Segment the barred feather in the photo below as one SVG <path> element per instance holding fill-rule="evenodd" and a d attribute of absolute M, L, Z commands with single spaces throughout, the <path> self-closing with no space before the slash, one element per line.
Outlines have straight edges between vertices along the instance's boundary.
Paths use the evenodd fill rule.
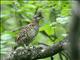
<path fill-rule="evenodd" d="M 29 25 L 31 24 L 28 25 L 21 30 L 18 36 L 16 42 L 17 40 L 18 45 L 21 45 L 26 44 L 28 46 L 29 45 L 32 40 L 33 42 L 33 38 L 37 35 L 39 28 L 38 24 L 33 25 L 35 24 L 33 24 Z"/>
<path fill-rule="evenodd" d="M 27 47 L 33 40 L 33 39 L 37 34 L 39 30 L 39 20 L 40 20 L 42 16 L 41 17 L 41 12 L 40 12 L 34 17 L 34 21 L 26 26 L 22 28 L 22 29 L 18 35 L 17 40 L 16 38 L 17 46 L 17 47 L 21 45 L 24 45 L 24 43 Z"/>

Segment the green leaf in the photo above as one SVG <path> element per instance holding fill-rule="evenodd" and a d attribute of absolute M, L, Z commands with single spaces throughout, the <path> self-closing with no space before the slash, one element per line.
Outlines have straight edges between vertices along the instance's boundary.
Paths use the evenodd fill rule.
<path fill-rule="evenodd" d="M 10 0 L 7 1 L 3 0 L 5 1 L 1 0 L 0 3 L 1 4 L 13 4 L 15 2 L 13 1 L 8 1 Z"/>
<path fill-rule="evenodd" d="M 54 33 L 54 29 L 48 24 L 47 24 L 40 28 L 40 31 L 44 31 L 49 35 L 55 34 Z"/>

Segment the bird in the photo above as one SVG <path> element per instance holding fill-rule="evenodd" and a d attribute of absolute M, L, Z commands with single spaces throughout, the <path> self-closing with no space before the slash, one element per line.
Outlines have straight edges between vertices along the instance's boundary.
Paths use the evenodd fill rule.
<path fill-rule="evenodd" d="M 15 47 L 13 48 L 15 49 L 20 46 L 24 46 L 26 48 L 28 45 L 29 47 L 29 44 L 33 41 L 35 37 L 38 33 L 39 29 L 39 22 L 41 19 L 42 17 L 43 19 L 42 13 L 43 12 L 39 11 L 34 15 L 33 20 L 33 21 L 21 29 L 16 39 L 16 43 L 17 43 Z"/>

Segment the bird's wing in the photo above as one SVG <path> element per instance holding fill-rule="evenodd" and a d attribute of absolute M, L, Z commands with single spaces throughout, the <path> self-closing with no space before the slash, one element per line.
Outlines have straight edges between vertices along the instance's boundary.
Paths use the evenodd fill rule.
<path fill-rule="evenodd" d="M 29 35 L 30 33 L 31 35 L 31 31 L 34 27 L 34 23 L 33 25 L 32 23 L 27 25 L 22 29 L 21 29 L 17 37 L 17 41 L 20 40 L 22 40 L 24 37 L 29 38 L 30 38 Z"/>

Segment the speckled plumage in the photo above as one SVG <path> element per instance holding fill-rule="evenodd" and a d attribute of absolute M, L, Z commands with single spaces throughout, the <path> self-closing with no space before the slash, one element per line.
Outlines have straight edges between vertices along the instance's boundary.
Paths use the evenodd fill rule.
<path fill-rule="evenodd" d="M 20 45 L 26 44 L 24 45 L 28 46 L 29 45 L 32 40 L 33 42 L 33 38 L 37 35 L 39 28 L 39 24 L 37 23 L 30 23 L 30 24 L 23 28 L 20 32 L 16 40 L 16 42 Z"/>
<path fill-rule="evenodd" d="M 24 43 L 27 47 L 33 40 L 33 39 L 37 34 L 39 30 L 39 21 L 42 17 L 41 12 L 37 13 L 34 17 L 32 22 L 21 29 L 18 35 L 16 40 L 17 44 L 17 46 L 13 48 L 15 49 L 19 46 L 22 45 L 20 46 L 24 46 Z"/>

